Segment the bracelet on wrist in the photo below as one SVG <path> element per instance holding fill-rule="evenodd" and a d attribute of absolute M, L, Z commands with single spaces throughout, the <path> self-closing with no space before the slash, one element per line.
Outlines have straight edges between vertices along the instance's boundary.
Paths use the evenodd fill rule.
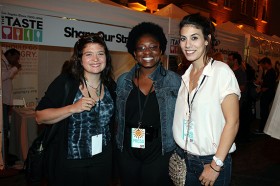
<path fill-rule="evenodd" d="M 214 170 L 214 171 L 219 173 L 220 171 L 217 170 L 213 168 L 211 164 L 210 163 L 210 168 Z"/>

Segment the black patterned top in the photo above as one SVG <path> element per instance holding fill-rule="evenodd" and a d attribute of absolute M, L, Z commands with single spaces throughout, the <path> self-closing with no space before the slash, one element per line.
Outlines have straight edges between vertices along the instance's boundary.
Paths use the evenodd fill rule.
<path fill-rule="evenodd" d="M 105 89 L 105 93 L 103 99 L 96 103 L 96 104 L 91 110 L 73 114 L 69 119 L 68 132 L 68 152 L 67 159 L 79 159 L 88 158 L 92 157 L 91 152 L 91 137 L 98 134 L 102 134 L 102 146 L 106 146 L 111 139 L 110 126 L 109 127 L 111 117 L 112 117 L 114 109 L 114 103 L 106 86 Z M 83 97 L 82 92 L 78 90 L 74 99 L 74 103 Z"/>

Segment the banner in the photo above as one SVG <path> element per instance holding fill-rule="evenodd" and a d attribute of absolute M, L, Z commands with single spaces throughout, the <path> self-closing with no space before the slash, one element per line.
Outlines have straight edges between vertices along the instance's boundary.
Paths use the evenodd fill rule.
<path fill-rule="evenodd" d="M 22 68 L 13 80 L 13 98 L 25 99 L 27 107 L 35 107 L 36 103 L 36 99 L 38 96 L 38 45 L 28 45 L 20 44 L 6 43 L 2 43 L 2 51 L 4 52 L 11 48 L 14 48 L 20 51 L 20 63 L 22 66 Z"/>
<path fill-rule="evenodd" d="M 170 55 L 181 55 L 180 42 L 179 36 L 169 36 L 169 47 L 168 47 L 166 52 Z"/>
<path fill-rule="evenodd" d="M 93 33 L 104 32 L 104 38 L 108 46 L 109 50 L 120 51 L 127 51 L 126 46 L 127 38 L 130 28 L 121 27 L 98 23 L 95 23 L 93 19 L 92 22 L 72 19 L 49 16 L 40 15 L 28 13 L 20 12 L 14 12 L 6 7 L 4 7 L 1 12 L 1 17 L 2 21 L 1 27 L 1 31 L 0 35 L 3 42 L 22 43 L 26 44 L 45 45 L 54 46 L 69 47 L 73 47 L 78 38 L 83 35 Z"/>
<path fill-rule="evenodd" d="M 276 65 L 277 61 L 280 61 L 280 43 L 267 40 L 261 38 L 253 37 L 255 36 L 250 36 L 249 49 L 249 58 L 248 63 L 255 69 L 257 69 L 258 65 L 258 63 L 261 59 L 265 57 L 269 57 L 271 60 L 273 67 L 275 67 L 275 63 Z"/>

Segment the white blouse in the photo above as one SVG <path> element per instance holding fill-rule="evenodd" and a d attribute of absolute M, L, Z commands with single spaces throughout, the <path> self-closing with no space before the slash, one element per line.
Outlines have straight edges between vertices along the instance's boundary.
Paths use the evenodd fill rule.
<path fill-rule="evenodd" d="M 181 85 L 178 93 L 178 97 L 176 103 L 173 126 L 173 135 L 176 142 L 181 148 L 188 151 L 189 153 L 202 156 L 215 154 L 219 144 L 220 139 L 225 123 L 225 119 L 222 111 L 221 104 L 226 96 L 230 94 L 237 94 L 240 100 L 241 95 L 238 83 L 234 74 L 227 64 L 219 61 L 215 61 L 212 63 L 208 63 L 204 69 L 199 79 L 197 88 L 195 88 L 188 96 L 189 84 L 189 76 L 193 65 L 191 64 L 182 77 Z M 231 152 L 235 151 L 236 147 L 234 143 L 229 151 Z M 190 119 L 189 117 L 189 106 L 191 109 Z M 188 140 L 186 144 L 186 137 L 188 133 Z"/>

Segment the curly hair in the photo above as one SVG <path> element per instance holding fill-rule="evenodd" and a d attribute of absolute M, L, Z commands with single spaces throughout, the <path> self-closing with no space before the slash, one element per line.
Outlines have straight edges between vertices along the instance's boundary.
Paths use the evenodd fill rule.
<path fill-rule="evenodd" d="M 207 47 L 207 53 L 216 46 L 219 45 L 220 41 L 216 39 L 215 31 L 215 27 L 209 18 L 203 16 L 198 13 L 194 14 L 191 14 L 184 17 L 181 21 L 179 25 L 180 31 L 184 26 L 188 25 L 192 25 L 196 27 L 197 29 L 201 29 L 205 40 L 206 40 L 210 43 L 209 44 Z M 209 35 L 211 35 L 211 39 L 209 41 Z"/>
<path fill-rule="evenodd" d="M 158 41 L 160 45 L 160 49 L 162 52 L 163 55 L 166 49 L 167 41 L 167 40 L 162 28 L 158 25 L 150 22 L 143 22 L 133 27 L 131 31 L 129 33 L 127 42 L 126 46 L 128 50 L 129 53 L 135 58 L 134 52 L 136 51 L 136 44 L 141 37 L 145 35 L 150 35 Z"/>
<path fill-rule="evenodd" d="M 111 56 L 109 52 L 108 48 L 104 40 L 104 36 L 102 32 L 100 32 L 96 34 L 91 34 L 83 36 L 75 43 L 74 48 L 74 52 L 69 62 L 71 66 L 70 70 L 69 71 L 70 74 L 77 79 L 82 83 L 85 79 L 84 74 L 84 69 L 82 65 L 82 61 L 83 49 L 85 48 L 87 44 L 91 43 L 95 43 L 100 45 L 104 47 L 106 58 L 106 64 L 105 68 L 101 73 L 101 74 L 100 78 L 102 83 L 106 84 L 111 81 L 113 77 L 112 68 Z"/>

